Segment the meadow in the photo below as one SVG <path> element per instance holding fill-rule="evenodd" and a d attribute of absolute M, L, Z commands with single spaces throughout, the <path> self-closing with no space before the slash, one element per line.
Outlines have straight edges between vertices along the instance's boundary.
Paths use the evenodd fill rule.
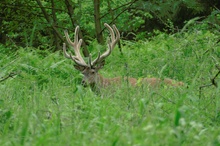
<path fill-rule="evenodd" d="M 138 41 L 128 41 L 122 40 L 122 54 L 117 47 L 107 59 L 105 67 L 101 70 L 101 74 L 106 77 L 125 76 L 134 77 L 138 79 L 145 77 L 171 78 L 185 83 L 185 87 L 175 88 L 164 86 L 158 89 L 153 89 L 141 86 L 133 88 L 124 83 L 119 87 L 112 87 L 116 89 L 104 89 L 101 94 L 96 94 L 89 88 L 83 88 L 80 84 L 80 80 L 82 76 L 78 71 L 74 69 L 72 61 L 64 58 L 62 51 L 52 52 L 29 47 L 13 49 L 12 47 L 0 46 L 0 125 L 0 146 L 23 145 L 65 145 L 116 146 L 129 145 L 138 146 L 151 145 L 155 146 L 160 145 L 174 146 L 181 145 L 186 146 L 190 145 L 195 146 L 216 146 L 220 145 L 220 86 L 216 87 L 214 85 L 201 88 L 204 85 L 211 84 L 210 79 L 214 77 L 218 71 L 216 67 L 220 61 L 220 44 L 217 42 L 220 37 L 207 30 L 196 30 L 189 32 L 184 32 L 171 35 L 167 34 L 161 33 L 151 39 Z M 95 41 L 90 47 L 93 56 L 97 55 L 99 47 L 103 52 L 106 46 L 99 46 Z M 215 80 L 220 85 L 220 77 L 218 76 Z"/>

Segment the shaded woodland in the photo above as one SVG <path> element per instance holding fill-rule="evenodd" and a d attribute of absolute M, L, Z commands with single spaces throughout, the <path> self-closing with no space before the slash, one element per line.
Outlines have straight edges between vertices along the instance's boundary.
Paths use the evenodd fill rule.
<path fill-rule="evenodd" d="M 83 40 L 83 52 L 85 56 L 88 56 L 88 50 L 86 46 L 90 44 L 91 41 L 96 40 L 99 44 L 104 44 L 105 40 L 103 39 L 104 23 L 116 24 L 121 33 L 122 39 L 127 40 L 132 40 L 136 41 L 154 36 L 159 31 L 163 31 L 169 33 L 174 33 L 182 30 L 188 21 L 193 20 L 190 25 L 195 25 L 199 23 L 205 23 L 205 29 L 219 29 L 220 19 L 219 21 L 220 5 L 219 0 L 198 0 L 194 1 L 188 0 L 183 1 L 179 0 L 160 1 L 156 0 L 132 0 L 128 1 L 124 0 L 92 0 L 94 1 L 87 0 L 83 1 L 77 0 L 66 0 L 62 1 L 54 0 L 45 1 L 39 0 L 12 0 L 14 1 L 1 0 L 0 5 L 1 10 L 0 15 L 0 24 L 1 28 L 0 35 L 0 43 L 9 46 L 13 46 L 15 49 L 19 46 L 23 47 L 28 46 L 43 49 L 57 50 L 61 49 L 63 41 L 65 42 L 63 30 L 67 29 L 73 33 L 76 26 L 80 25 L 80 31 L 79 35 Z"/>

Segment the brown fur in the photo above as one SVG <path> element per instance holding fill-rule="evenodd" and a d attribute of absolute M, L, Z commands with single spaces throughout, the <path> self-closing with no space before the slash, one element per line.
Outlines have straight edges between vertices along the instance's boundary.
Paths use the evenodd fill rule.
<path fill-rule="evenodd" d="M 181 86 L 185 85 L 184 84 L 183 82 L 179 82 L 168 78 L 165 78 L 164 80 L 157 78 L 145 78 L 141 79 L 140 84 L 136 78 L 126 77 L 124 77 L 123 81 L 126 82 L 127 82 L 132 86 L 134 87 L 138 85 L 138 84 L 145 85 L 149 85 L 151 87 L 158 87 L 162 84 L 164 84 L 170 86 L 176 87 Z M 98 85 L 99 88 L 105 88 L 111 85 L 118 85 L 122 83 L 122 79 L 121 77 L 109 78 L 104 78 L 102 75 L 98 74 L 97 73 L 98 77 L 98 81 L 97 79 L 94 84 L 97 85 Z"/>

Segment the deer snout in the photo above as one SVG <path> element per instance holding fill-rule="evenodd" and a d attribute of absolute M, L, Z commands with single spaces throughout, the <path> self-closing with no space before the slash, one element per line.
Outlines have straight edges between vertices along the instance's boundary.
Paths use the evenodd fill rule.
<path fill-rule="evenodd" d="M 81 84 L 83 87 L 87 87 L 88 85 L 88 83 L 84 80 L 82 80 Z"/>

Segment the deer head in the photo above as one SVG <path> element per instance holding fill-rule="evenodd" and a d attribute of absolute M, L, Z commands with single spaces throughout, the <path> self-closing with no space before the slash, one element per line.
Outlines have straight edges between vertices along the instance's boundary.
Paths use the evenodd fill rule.
<path fill-rule="evenodd" d="M 101 83 L 103 79 L 102 77 L 98 72 L 105 64 L 105 60 L 111 53 L 120 38 L 120 34 L 118 30 L 114 24 L 112 29 L 107 23 L 104 23 L 105 27 L 109 30 L 110 34 L 110 41 L 109 39 L 107 46 L 108 48 L 102 55 L 99 51 L 98 56 L 98 57 L 92 61 L 92 57 L 90 53 L 88 63 L 86 63 L 80 53 L 80 48 L 82 43 L 82 39 L 79 40 L 78 36 L 79 32 L 79 26 L 76 27 L 75 30 L 74 42 L 71 41 L 67 31 L 66 30 L 64 31 L 66 39 L 69 45 L 73 48 L 75 55 L 74 57 L 72 54 L 68 54 L 66 50 L 66 45 L 64 42 L 63 46 L 63 50 L 65 57 L 70 59 L 74 61 L 75 63 L 74 67 L 78 70 L 83 74 L 82 84 L 83 86 L 87 86 L 89 85 L 93 87 L 96 85 L 101 84 L 103 83 Z"/>

